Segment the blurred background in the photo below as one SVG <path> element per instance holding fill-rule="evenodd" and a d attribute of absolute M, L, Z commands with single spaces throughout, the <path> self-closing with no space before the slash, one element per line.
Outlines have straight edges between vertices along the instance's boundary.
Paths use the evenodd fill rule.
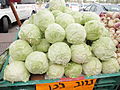
<path fill-rule="evenodd" d="M 80 2 L 78 3 L 85 2 L 83 3 L 93 2 L 106 3 L 116 3 L 116 4 L 120 3 L 120 0 L 64 0 L 67 2 Z M 36 0 L 39 2 L 46 2 L 50 0 L 48 0 Z"/>

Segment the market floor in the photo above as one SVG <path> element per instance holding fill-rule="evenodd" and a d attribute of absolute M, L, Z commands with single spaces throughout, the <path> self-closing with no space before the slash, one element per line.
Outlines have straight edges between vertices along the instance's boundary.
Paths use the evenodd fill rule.
<path fill-rule="evenodd" d="M 9 47 L 10 43 L 12 43 L 15 39 L 16 35 L 18 31 L 18 27 L 16 23 L 14 23 L 11 28 L 10 28 L 8 33 L 0 33 L 0 54 L 7 48 Z"/>

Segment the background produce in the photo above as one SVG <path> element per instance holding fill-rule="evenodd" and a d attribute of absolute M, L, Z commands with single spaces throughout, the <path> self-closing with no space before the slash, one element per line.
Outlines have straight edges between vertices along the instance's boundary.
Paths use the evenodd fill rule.
<path fill-rule="evenodd" d="M 118 12 L 105 12 L 107 13 L 103 13 L 99 16 L 101 17 L 101 21 L 105 24 L 105 27 L 109 30 L 110 34 L 111 37 L 117 49 L 116 48 L 117 59 L 120 65 L 120 13 Z"/>
<path fill-rule="evenodd" d="M 91 12 L 85 13 L 73 12 L 70 8 L 66 8 L 64 0 L 51 0 L 50 3 L 50 8 L 41 10 L 36 14 L 34 15 L 23 24 L 20 29 L 19 36 L 19 40 L 17 40 L 10 45 L 9 50 L 9 54 L 13 60 L 6 68 L 4 72 L 4 79 L 12 82 L 21 81 L 28 81 L 28 78 L 24 80 L 24 76 L 26 76 L 27 78 L 26 71 L 24 74 L 24 69 L 29 71 L 30 75 L 35 74 L 44 74 L 46 79 L 51 79 L 60 78 L 64 76 L 74 78 L 74 77 L 78 77 L 82 74 L 89 76 L 94 75 L 96 75 L 104 73 L 112 73 L 119 72 L 120 67 L 116 59 L 115 53 L 116 49 L 115 45 L 110 37 L 108 30 L 105 28 L 104 24 L 100 21 L 100 17 L 96 14 Z M 15 64 L 16 65 L 13 64 L 17 61 L 18 61 L 24 64 L 26 64 L 21 68 L 20 68 Z M 59 11 L 55 12 L 59 14 L 53 14 L 54 9 L 55 10 L 60 10 L 60 13 Z M 17 78 L 11 78 L 15 76 Z M 31 27 L 31 23 L 32 25 L 34 27 Z M 72 13 L 76 13 L 75 15 Z M 30 25 L 30 27 L 26 26 Z M 62 1 L 64 2 L 59 2 Z M 28 31 L 26 30 L 29 29 Z M 20 33 L 23 32 L 25 33 Z M 13 74 L 11 73 L 14 72 Z"/>

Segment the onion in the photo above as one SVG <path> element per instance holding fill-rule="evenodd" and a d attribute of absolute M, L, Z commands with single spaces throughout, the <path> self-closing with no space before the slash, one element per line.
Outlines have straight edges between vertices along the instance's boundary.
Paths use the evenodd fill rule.
<path fill-rule="evenodd" d="M 120 48 L 120 44 L 119 45 L 118 43 L 117 48 Z"/>
<path fill-rule="evenodd" d="M 114 21 L 115 23 L 120 22 L 120 19 L 119 18 L 115 18 Z"/>
<path fill-rule="evenodd" d="M 114 38 L 117 38 L 118 35 L 115 33 L 113 34 Z"/>
<path fill-rule="evenodd" d="M 117 35 L 120 34 L 120 30 L 119 28 L 116 32 Z"/>
<path fill-rule="evenodd" d="M 115 34 L 115 29 L 113 28 L 111 28 L 109 29 L 110 33 Z"/>
<path fill-rule="evenodd" d="M 106 17 L 101 17 L 101 20 L 106 20 Z"/>
<path fill-rule="evenodd" d="M 112 12 L 108 12 L 106 13 L 107 17 L 112 17 L 114 13 Z"/>
<path fill-rule="evenodd" d="M 108 22 L 105 18 L 103 21 L 104 24 L 107 24 Z"/>
<path fill-rule="evenodd" d="M 117 48 L 117 52 L 120 53 L 120 48 Z"/>
<path fill-rule="evenodd" d="M 120 13 L 119 12 L 115 12 L 112 17 L 113 19 L 118 18 L 120 17 Z"/>
<path fill-rule="evenodd" d="M 108 17 L 107 16 L 107 20 L 110 20 L 112 18 Z"/>
<path fill-rule="evenodd" d="M 120 22 L 118 22 L 114 24 L 115 29 L 116 28 L 119 28 L 120 26 Z"/>
<path fill-rule="evenodd" d="M 114 24 L 113 20 L 109 20 L 108 23 L 108 27 L 114 27 Z"/>
<path fill-rule="evenodd" d="M 113 28 L 109 28 L 109 30 L 116 30 Z"/>
<path fill-rule="evenodd" d="M 98 16 L 103 17 L 107 17 L 106 13 L 102 13 L 104 12 L 100 13 L 100 15 Z"/>

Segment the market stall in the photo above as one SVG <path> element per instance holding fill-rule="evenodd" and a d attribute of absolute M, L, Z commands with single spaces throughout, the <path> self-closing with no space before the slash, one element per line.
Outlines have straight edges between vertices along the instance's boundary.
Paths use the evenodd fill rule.
<path fill-rule="evenodd" d="M 120 80 L 120 67 L 119 63 L 117 59 L 118 58 L 116 52 L 116 46 L 109 34 L 109 30 L 106 29 L 105 24 L 101 22 L 101 18 L 96 14 L 92 12 L 82 12 L 73 11 L 69 8 L 65 6 L 65 0 L 51 0 L 49 4 L 49 8 L 41 10 L 37 13 L 33 15 L 27 20 L 23 23 L 17 36 L 15 41 L 9 46 L 9 54 L 4 56 L 8 56 L 2 67 L 0 74 L 0 85 L 1 89 L 8 88 L 13 90 L 13 89 L 44 90 L 64 90 L 68 89 L 73 90 L 94 90 L 92 89 L 99 90 L 117 90 L 119 86 Z"/>

